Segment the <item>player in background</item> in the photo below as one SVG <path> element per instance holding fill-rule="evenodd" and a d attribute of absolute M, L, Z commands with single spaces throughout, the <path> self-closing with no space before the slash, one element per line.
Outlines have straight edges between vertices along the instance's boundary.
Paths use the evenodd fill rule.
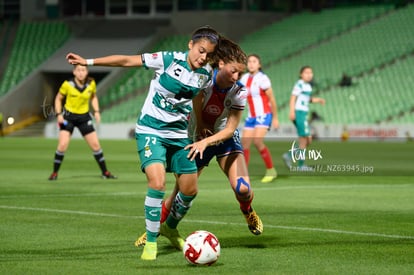
<path fill-rule="evenodd" d="M 258 235 L 262 233 L 263 229 L 262 221 L 251 206 L 254 194 L 251 186 L 246 163 L 237 128 L 241 120 L 246 103 L 247 91 L 238 80 L 245 70 L 247 58 L 239 46 L 230 40 L 222 37 L 220 41 L 220 45 L 216 55 L 217 61 L 213 66 L 215 67 L 212 84 L 193 100 L 194 107 L 190 119 L 189 135 L 195 142 L 185 147 L 190 149 L 188 157 L 196 160 L 199 176 L 214 156 L 221 169 L 228 179 L 250 230 L 253 234 Z M 179 188 L 176 184 L 174 191 L 163 203 L 161 223 L 165 220 L 168 222 L 170 209 L 175 209 L 171 207 L 172 201 Z M 135 245 L 139 246 L 145 243 L 146 237 L 145 233 L 136 240 Z"/>
<path fill-rule="evenodd" d="M 70 63 L 89 65 L 132 67 L 139 67 L 144 66 L 155 71 L 155 75 L 150 84 L 149 91 L 136 125 L 136 136 L 138 152 L 141 162 L 141 169 L 145 173 L 148 184 L 148 189 L 144 204 L 146 229 L 148 239 L 141 255 L 142 260 L 155 260 L 157 255 L 157 238 L 159 233 L 167 237 L 176 248 L 182 250 L 184 242 L 178 233 L 177 226 L 189 209 L 198 191 L 197 182 L 197 168 L 195 162 L 187 157 L 189 151 L 183 148 L 192 142 L 188 137 L 188 118 L 192 109 L 192 99 L 202 90 L 206 88 L 211 80 L 212 67 L 208 64 L 210 58 L 214 53 L 219 41 L 219 34 L 213 29 L 209 27 L 202 27 L 193 32 L 191 39 L 188 44 L 189 51 L 181 52 L 165 51 L 128 56 L 122 55 L 115 55 L 92 59 L 86 59 L 74 54 L 68 54 L 67 58 Z M 172 203 L 175 210 L 166 223 L 160 224 L 161 204 L 164 197 L 166 186 L 166 172 L 174 173 L 179 190 Z"/>
<path fill-rule="evenodd" d="M 247 88 L 248 94 L 247 100 L 248 104 L 248 116 L 246 119 L 242 135 L 242 142 L 246 163 L 249 164 L 250 156 L 250 149 L 252 142 L 260 154 L 266 168 L 265 176 L 261 180 L 262 183 L 268 183 L 274 180 L 277 176 L 277 172 L 273 164 L 272 156 L 270 151 L 264 142 L 264 138 L 271 127 L 277 129 L 279 125 L 276 100 L 273 91 L 270 79 L 261 69 L 261 61 L 259 56 L 255 54 L 250 54 L 248 58 L 247 68 L 248 72 L 243 75 L 240 81 Z"/>
<path fill-rule="evenodd" d="M 293 88 L 289 104 L 290 109 L 289 114 L 289 118 L 295 125 L 299 139 L 299 149 L 294 150 L 305 150 L 310 145 L 312 138 L 308 123 L 309 103 L 318 103 L 324 106 L 325 102 L 324 98 L 312 97 L 312 87 L 311 83 L 313 79 L 313 69 L 309 66 L 303 66 L 300 70 L 300 79 L 295 84 Z M 291 152 L 288 152 L 282 155 L 287 166 L 290 168 L 292 164 Z M 304 159 L 298 159 L 298 170 L 308 171 L 310 168 L 304 165 Z"/>
<path fill-rule="evenodd" d="M 106 164 L 102 149 L 92 122 L 92 118 L 89 112 L 89 102 L 92 105 L 94 117 L 97 123 L 100 123 L 100 117 L 99 104 L 96 92 L 96 84 L 94 79 L 88 76 L 88 71 L 87 67 L 79 65 L 75 65 L 73 69 L 73 78 L 63 82 L 55 98 L 54 106 L 58 124 L 60 130 L 59 132 L 58 145 L 55 154 L 52 173 L 48 179 L 51 180 L 57 180 L 58 176 L 58 172 L 63 161 L 65 153 L 69 145 L 74 128 L 77 127 L 87 143 L 93 152 L 93 155 L 101 170 L 103 179 L 116 179 L 116 177 L 107 170 Z M 61 104 L 65 101 L 64 106 Z"/>

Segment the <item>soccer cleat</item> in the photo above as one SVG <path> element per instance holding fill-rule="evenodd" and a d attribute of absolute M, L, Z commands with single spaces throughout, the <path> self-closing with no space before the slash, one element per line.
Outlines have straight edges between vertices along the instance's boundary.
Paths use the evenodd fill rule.
<path fill-rule="evenodd" d="M 277 172 L 275 168 L 269 168 L 271 169 L 267 169 L 266 172 L 265 176 L 262 178 L 261 182 L 264 183 L 268 183 L 274 180 L 277 176 Z"/>
<path fill-rule="evenodd" d="M 57 180 L 58 175 L 57 172 L 53 172 L 49 177 L 48 180 L 52 181 L 53 180 Z"/>
<path fill-rule="evenodd" d="M 117 176 L 116 176 L 112 174 L 108 171 L 106 171 L 106 172 L 102 174 L 102 178 L 105 179 L 117 179 Z"/>
<path fill-rule="evenodd" d="M 141 255 L 141 259 L 144 260 L 155 260 L 157 255 L 157 243 L 155 242 L 146 242 L 145 246 L 144 247 L 143 251 Z"/>
<path fill-rule="evenodd" d="M 147 238 L 147 234 L 145 231 L 135 242 L 134 244 L 136 247 L 143 246 L 146 244 Z"/>
<path fill-rule="evenodd" d="M 164 236 L 169 239 L 171 243 L 176 249 L 181 250 L 183 249 L 184 245 L 184 241 L 179 234 L 177 229 L 170 228 L 166 223 L 162 223 L 160 227 L 160 235 Z"/>
<path fill-rule="evenodd" d="M 288 169 L 290 169 L 292 165 L 291 155 L 290 157 L 288 153 L 284 153 L 282 157 L 283 157 L 283 160 Z"/>
<path fill-rule="evenodd" d="M 249 230 L 255 235 L 260 235 L 263 231 L 263 224 L 260 218 L 255 211 L 251 208 L 252 209 L 248 212 L 243 212 L 243 214 L 245 217 L 246 221 L 248 225 Z"/>

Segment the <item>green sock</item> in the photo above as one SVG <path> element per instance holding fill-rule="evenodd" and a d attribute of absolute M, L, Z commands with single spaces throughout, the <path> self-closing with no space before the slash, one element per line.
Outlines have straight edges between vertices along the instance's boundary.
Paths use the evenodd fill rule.
<path fill-rule="evenodd" d="M 176 196 L 173 202 L 170 213 L 166 220 L 166 224 L 171 228 L 176 228 L 179 222 L 185 215 L 191 206 L 193 200 L 196 196 L 197 195 L 191 196 L 187 196 L 179 192 Z"/>
<path fill-rule="evenodd" d="M 162 201 L 166 192 L 149 188 L 148 189 L 147 194 L 145 200 L 144 206 L 145 212 L 145 218 L 147 237 L 147 242 L 156 242 L 159 231 Z"/>

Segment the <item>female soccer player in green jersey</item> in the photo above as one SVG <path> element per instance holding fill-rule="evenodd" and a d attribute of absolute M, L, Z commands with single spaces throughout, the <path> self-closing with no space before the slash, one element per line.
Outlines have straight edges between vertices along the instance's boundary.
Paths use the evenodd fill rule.
<path fill-rule="evenodd" d="M 228 39 L 221 37 L 219 47 L 215 56 L 217 60 L 212 64 L 215 68 L 212 83 L 193 100 L 194 106 L 190 119 L 189 135 L 194 142 L 186 147 L 190 149 L 188 157 L 196 161 L 199 177 L 211 160 L 215 157 L 221 169 L 227 178 L 243 213 L 250 231 L 255 235 L 260 235 L 263 231 L 263 224 L 260 218 L 251 205 L 254 197 L 238 129 L 246 103 L 247 90 L 238 80 L 246 68 L 247 56 L 238 45 Z M 180 188 L 176 185 L 174 191 L 163 203 L 162 207 L 161 222 L 168 222 L 175 209 L 171 207 L 172 202 Z M 135 246 L 140 246 L 146 243 L 146 232 L 135 241 Z"/>
<path fill-rule="evenodd" d="M 305 150 L 310 145 L 312 138 L 308 123 L 309 103 L 318 103 L 324 105 L 326 101 L 322 98 L 316 97 L 312 97 L 312 88 L 311 84 L 313 77 L 313 71 L 311 66 L 303 66 L 300 70 L 300 79 L 295 84 L 293 88 L 289 104 L 290 107 L 289 118 L 295 125 L 299 138 L 299 149 L 291 149 L 294 150 Z M 290 168 L 292 164 L 292 152 L 283 154 L 283 158 L 287 166 Z M 299 171 L 305 171 L 309 170 L 309 167 L 304 166 L 304 159 L 298 159 L 298 167 Z"/>
<path fill-rule="evenodd" d="M 187 158 L 188 151 L 183 148 L 191 142 L 188 137 L 188 118 L 192 108 L 192 99 L 202 90 L 206 88 L 211 80 L 212 69 L 208 62 L 214 53 L 219 42 L 219 34 L 213 29 L 209 27 L 198 28 L 193 34 L 188 44 L 189 51 L 183 52 L 163 51 L 137 55 L 114 55 L 91 59 L 86 59 L 70 52 L 66 57 L 70 64 L 105 66 L 136 67 L 144 66 L 155 71 L 155 76 L 151 81 L 148 93 L 136 125 L 136 136 L 138 152 L 141 162 L 141 168 L 147 177 L 148 189 L 144 205 L 146 222 L 147 242 L 141 256 L 142 260 L 155 260 L 157 253 L 157 237 L 159 233 L 167 237 L 177 249 L 182 249 L 183 241 L 176 228 L 180 220 L 184 217 L 197 193 L 197 168 L 194 160 Z M 175 210 L 173 218 L 160 226 L 161 203 L 165 193 L 166 172 L 173 172 L 180 190 L 172 203 Z"/>

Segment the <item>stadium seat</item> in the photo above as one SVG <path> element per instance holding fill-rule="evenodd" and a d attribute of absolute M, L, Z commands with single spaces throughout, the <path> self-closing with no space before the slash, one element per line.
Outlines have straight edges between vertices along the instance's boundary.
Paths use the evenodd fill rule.
<path fill-rule="evenodd" d="M 66 24 L 61 22 L 24 22 L 19 24 L 17 31 L 15 40 L 13 44 L 13 48 L 3 78 L 0 83 L 0 96 L 5 94 L 14 86 L 28 75 L 29 75 L 32 70 L 38 66 L 63 44 L 70 37 L 70 31 Z M 25 66 L 16 66 L 16 64 L 25 64 Z"/>

